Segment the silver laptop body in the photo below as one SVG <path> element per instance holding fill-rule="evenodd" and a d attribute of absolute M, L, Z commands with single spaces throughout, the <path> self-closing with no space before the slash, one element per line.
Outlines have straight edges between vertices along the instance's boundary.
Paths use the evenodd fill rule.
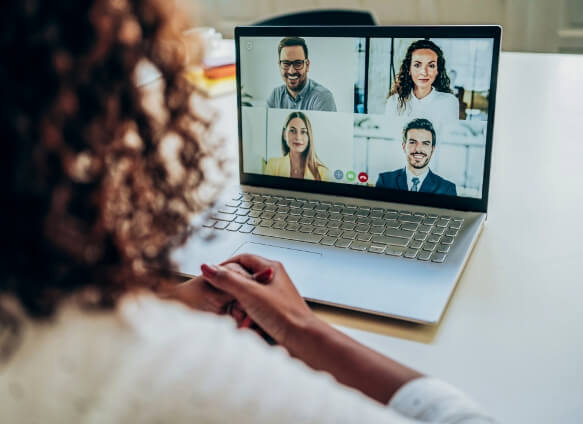
<path fill-rule="evenodd" d="M 240 187 L 226 195 L 201 232 L 212 235 L 212 241 L 195 235 L 173 256 L 183 275 L 199 275 L 201 263 L 219 263 L 236 254 L 252 253 L 282 262 L 302 295 L 309 301 L 425 324 L 438 324 L 486 220 L 497 70 L 501 30 L 498 26 L 419 27 L 236 27 L 240 163 Z M 439 121 L 439 115 L 426 115 L 435 128 L 436 148 L 430 156 L 429 169 L 455 184 L 455 195 L 382 187 L 383 176 L 395 175 L 399 163 L 412 164 L 407 148 L 414 133 L 409 131 L 404 135 L 401 127 L 425 115 L 392 119 L 385 93 L 377 87 L 390 88 L 398 77 L 412 43 L 426 39 L 439 46 L 444 57 L 452 96 L 459 100 L 460 114 L 455 121 Z M 268 169 L 275 162 L 284 163 L 279 134 L 286 144 L 291 139 L 283 117 L 294 111 L 268 104 L 270 96 L 282 82 L 285 73 L 282 67 L 294 68 L 296 63 L 285 63 L 278 68 L 278 46 L 285 37 L 302 38 L 309 48 L 309 78 L 322 86 L 331 85 L 330 90 L 335 96 L 336 111 L 303 110 L 313 123 L 309 137 L 318 138 L 318 157 L 328 170 L 326 182 L 278 176 Z M 341 70 L 350 69 L 353 104 L 348 103 L 342 76 L 329 77 L 334 69 Z M 431 58 L 426 64 L 416 53 L 410 55 L 413 62 L 431 67 Z M 409 239 L 402 246 L 400 231 Z M 421 77 L 432 78 L 428 67 Z M 361 173 L 366 173 L 368 180 L 359 181 Z M 355 56 L 355 65 L 345 58 Z M 424 158 L 418 151 L 413 158 Z"/>

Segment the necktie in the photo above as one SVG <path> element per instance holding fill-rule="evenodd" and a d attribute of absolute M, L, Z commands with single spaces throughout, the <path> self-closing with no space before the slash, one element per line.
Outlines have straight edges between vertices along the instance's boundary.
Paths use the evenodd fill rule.
<path fill-rule="evenodd" d="M 418 177 L 413 177 L 412 180 L 413 184 L 411 188 L 411 191 L 415 191 L 416 192 L 418 191 L 418 187 L 419 179 Z"/>

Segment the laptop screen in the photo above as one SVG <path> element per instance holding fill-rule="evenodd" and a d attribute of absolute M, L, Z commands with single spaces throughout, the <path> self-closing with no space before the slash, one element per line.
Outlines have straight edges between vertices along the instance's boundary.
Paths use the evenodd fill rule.
<path fill-rule="evenodd" d="M 495 73 L 493 59 L 498 48 L 495 37 L 435 36 L 419 34 L 420 27 L 405 36 L 385 36 L 377 34 L 358 36 L 316 36 L 296 32 L 274 36 L 241 36 L 238 40 L 241 155 L 242 174 L 308 181 L 321 184 L 364 187 L 367 193 L 374 191 L 375 197 L 391 200 L 402 191 L 408 201 L 417 197 L 483 199 L 489 173 L 484 171 L 489 159 L 488 145 Z"/>

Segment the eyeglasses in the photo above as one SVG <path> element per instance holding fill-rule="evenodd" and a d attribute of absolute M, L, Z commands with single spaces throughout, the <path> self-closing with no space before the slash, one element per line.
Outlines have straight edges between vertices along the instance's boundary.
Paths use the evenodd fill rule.
<path fill-rule="evenodd" d="M 300 70 L 304 68 L 304 65 L 307 60 L 308 59 L 304 59 L 302 60 L 288 61 L 284 60 L 280 60 L 279 63 L 282 69 L 287 70 L 291 67 L 292 65 L 295 70 Z"/>

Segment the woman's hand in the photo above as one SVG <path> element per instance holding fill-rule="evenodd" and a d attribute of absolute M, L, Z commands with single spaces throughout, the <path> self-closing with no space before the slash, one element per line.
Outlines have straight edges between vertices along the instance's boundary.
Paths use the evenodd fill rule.
<path fill-rule="evenodd" d="M 160 297 L 165 298 L 178 300 L 197 310 L 219 314 L 225 314 L 230 313 L 239 325 L 245 319 L 246 315 L 239 305 L 235 305 L 236 302 L 234 297 L 226 292 L 218 289 L 207 282 L 203 276 L 198 276 L 182 283 L 168 285 L 158 293 Z M 234 263 L 226 265 L 230 271 L 238 273 L 242 275 L 249 275 L 247 271 L 238 264 Z"/>
<path fill-rule="evenodd" d="M 296 290 L 282 264 L 254 255 L 244 254 L 232 258 L 220 265 L 203 265 L 201 269 L 206 280 L 217 289 L 226 293 L 236 299 L 248 316 L 278 343 L 288 348 L 295 334 L 313 323 L 319 321 Z M 249 274 L 245 275 L 233 269 L 232 264 L 237 264 L 243 267 Z"/>

